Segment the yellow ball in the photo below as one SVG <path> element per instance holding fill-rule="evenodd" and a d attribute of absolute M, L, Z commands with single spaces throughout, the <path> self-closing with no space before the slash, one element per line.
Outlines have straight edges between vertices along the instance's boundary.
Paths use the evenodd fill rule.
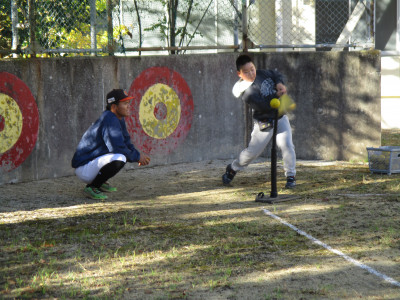
<path fill-rule="evenodd" d="M 279 108 L 280 104 L 280 100 L 276 98 L 272 99 L 270 102 L 270 106 L 275 109 Z"/>

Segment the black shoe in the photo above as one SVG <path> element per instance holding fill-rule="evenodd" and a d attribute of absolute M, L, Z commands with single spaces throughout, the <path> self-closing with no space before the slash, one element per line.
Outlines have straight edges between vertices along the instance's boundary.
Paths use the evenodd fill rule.
<path fill-rule="evenodd" d="M 231 164 L 230 164 L 226 167 L 226 171 L 224 175 L 223 173 L 222 180 L 224 185 L 228 185 L 232 181 L 235 176 L 237 172 L 232 169 Z"/>
<path fill-rule="evenodd" d="M 294 188 L 296 185 L 296 181 L 294 176 L 288 176 L 287 178 L 287 182 L 285 186 L 286 188 L 291 189 L 289 188 Z"/>

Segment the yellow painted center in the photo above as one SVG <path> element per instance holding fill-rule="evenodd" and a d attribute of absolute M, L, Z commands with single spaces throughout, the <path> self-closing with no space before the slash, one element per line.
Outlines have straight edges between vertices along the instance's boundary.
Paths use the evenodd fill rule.
<path fill-rule="evenodd" d="M 139 119 L 145 133 L 154 138 L 159 139 L 164 139 L 174 132 L 179 123 L 181 113 L 181 109 L 179 97 L 172 88 L 165 84 L 157 83 L 148 88 L 141 100 L 139 110 Z M 162 107 L 166 108 L 166 115 L 162 117 L 155 117 L 159 115 L 157 112 L 160 107 L 160 102 Z"/>
<path fill-rule="evenodd" d="M 22 130 L 23 124 L 23 119 L 22 114 L 16 101 L 9 96 L 2 93 L 0 93 L 0 116 L 4 125 L 4 129 L 0 131 L 0 153 L 4 153 L 11 148 L 18 140 L 20 136 Z"/>

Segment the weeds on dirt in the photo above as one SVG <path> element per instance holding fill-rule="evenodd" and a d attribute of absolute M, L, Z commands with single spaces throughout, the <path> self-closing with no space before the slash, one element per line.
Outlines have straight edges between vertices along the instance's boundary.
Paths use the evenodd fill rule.
<path fill-rule="evenodd" d="M 210 165 L 196 171 L 196 180 L 192 180 L 193 171 L 178 170 L 168 174 L 154 173 L 138 182 L 134 195 L 127 193 L 114 200 L 101 203 L 83 201 L 78 205 L 69 205 L 48 210 L 46 206 L 28 211 L 17 209 L 1 213 L 0 226 L 0 299 L 36 299 L 41 298 L 78 299 L 211 299 L 218 296 L 224 299 L 269 299 L 351 299 L 355 294 L 365 299 L 397 298 L 399 291 L 382 284 L 373 285 L 374 278 L 364 285 L 365 277 L 351 286 L 342 266 L 333 265 L 331 254 L 315 245 L 282 224 L 267 218 L 261 211 L 261 206 L 253 200 L 259 191 L 269 191 L 269 177 L 261 175 L 265 170 L 264 163 L 238 175 L 233 186 L 228 188 L 221 185 L 220 178 L 224 163 L 219 170 Z M 312 235 L 358 259 L 375 263 L 384 256 L 382 266 L 397 265 L 400 261 L 400 216 L 399 177 L 370 173 L 367 163 L 336 162 L 331 164 L 298 165 L 298 185 L 295 190 L 279 189 L 279 193 L 295 194 L 300 197 L 297 201 L 267 206 L 271 210 Z M 127 171 L 125 178 L 120 178 L 121 186 L 127 186 L 131 180 Z M 388 271 L 399 280 L 400 272 L 388 267 L 382 271 Z M 277 187 L 283 187 L 285 183 L 281 168 Z M 0 194 L 10 193 L 12 186 L 0 187 Z"/>
<path fill-rule="evenodd" d="M 391 129 L 383 129 L 381 135 L 381 145 L 384 146 L 400 146 L 400 130 L 396 129 L 397 130 Z"/>

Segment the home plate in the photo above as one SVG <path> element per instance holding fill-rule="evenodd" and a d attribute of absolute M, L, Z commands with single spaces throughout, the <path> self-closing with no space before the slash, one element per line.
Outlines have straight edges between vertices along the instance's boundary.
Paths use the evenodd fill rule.
<path fill-rule="evenodd" d="M 267 203 L 272 204 L 282 202 L 295 200 L 300 198 L 300 196 L 293 195 L 281 194 L 276 197 L 271 197 L 267 196 L 262 192 L 260 192 L 256 197 L 255 202 Z"/>

